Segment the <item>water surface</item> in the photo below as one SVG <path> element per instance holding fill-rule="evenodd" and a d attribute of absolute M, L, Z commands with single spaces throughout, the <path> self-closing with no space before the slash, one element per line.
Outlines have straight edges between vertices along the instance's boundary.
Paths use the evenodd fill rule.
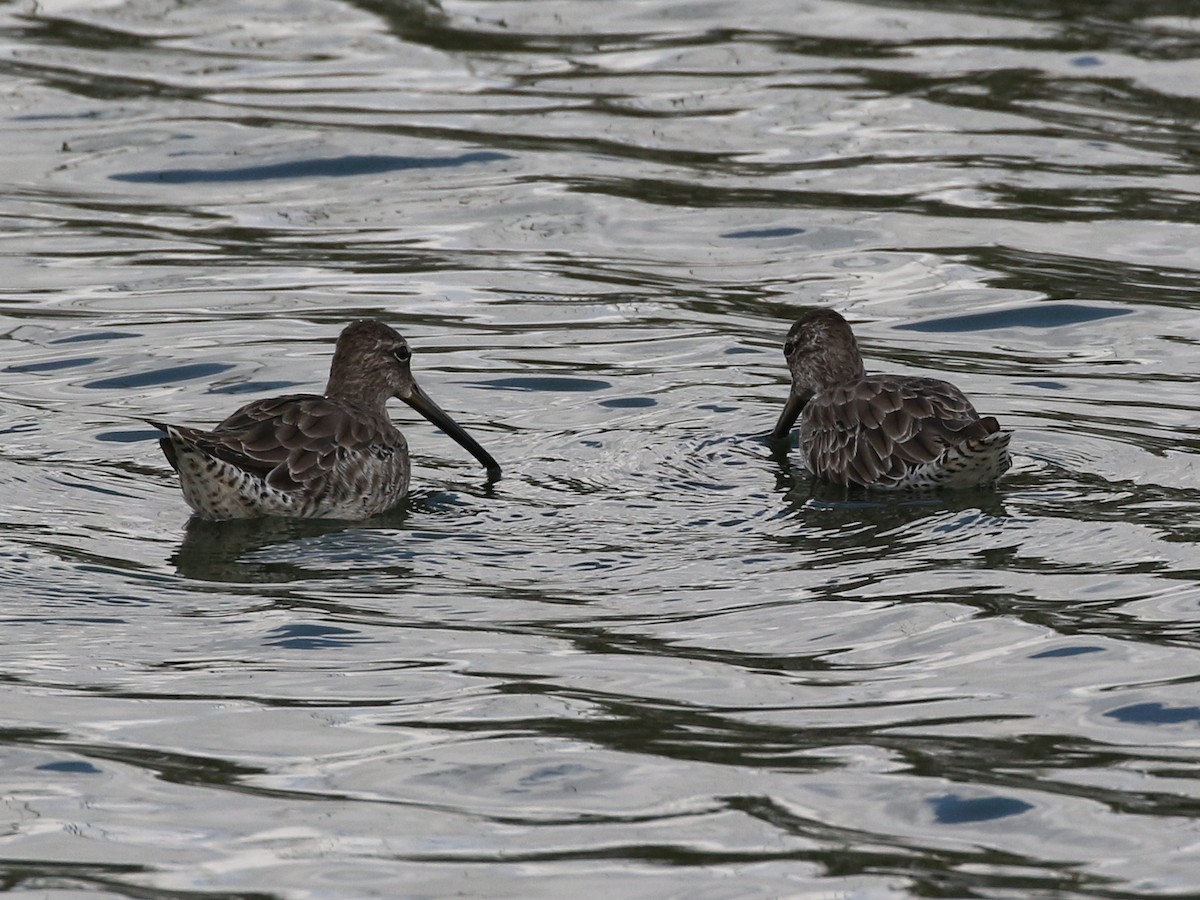
<path fill-rule="evenodd" d="M 0 206 L 0 539 L 3 796 L 0 885 L 40 896 L 185 897 L 1145 897 L 1200 894 L 1200 585 L 1200 429 L 1196 426 L 1200 29 L 1189 4 L 792 3 L 534 2 L 79 3 L 62 0 L 0 9 L 6 199 Z M 414 493 L 402 508 L 366 523 L 198 523 L 141 417 L 211 424 L 253 397 L 322 387 L 337 330 L 358 315 L 385 318 L 409 338 L 421 384 L 501 462 L 506 476 L 491 489 L 473 460 L 400 403 L 393 407 L 414 451 Z M 1016 466 L 998 490 L 886 500 L 824 489 L 763 443 L 788 393 L 781 340 L 800 309 L 833 305 L 853 321 L 872 369 L 950 377 L 1015 432 Z"/>

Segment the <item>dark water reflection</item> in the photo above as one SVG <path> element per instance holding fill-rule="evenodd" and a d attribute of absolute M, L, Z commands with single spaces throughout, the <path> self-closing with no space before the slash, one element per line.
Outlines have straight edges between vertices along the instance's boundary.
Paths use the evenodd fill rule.
<path fill-rule="evenodd" d="M 113 180 L 134 183 L 153 183 L 182 184 L 211 182 L 259 182 L 277 179 L 346 177 L 383 174 L 417 168 L 448 168 L 481 162 L 492 162 L 511 158 L 504 154 L 489 152 L 476 152 L 450 157 L 422 159 L 379 155 L 361 156 L 345 156 L 327 159 L 311 159 L 266 165 L 216 169 L 167 169 L 154 171 L 121 173 L 110 176 Z"/>
<path fill-rule="evenodd" d="M 1196 292 L 1198 27 L 1185 3 L 646 3 L 354 3 L 157 5 L 134 0 L 115 5 L 19 4 L 0 11 L 0 68 L 7 80 L 0 239 L 0 432 L 3 742 L 6 774 L 0 884 L 13 891 L 88 891 L 128 897 L 581 896 L 1141 897 L 1200 893 L 1196 684 L 1200 595 Z M 253 396 L 320 388 L 339 326 L 357 315 L 387 318 L 412 341 L 423 383 L 500 460 L 505 477 L 490 486 L 446 438 L 394 405 L 414 454 L 414 494 L 402 508 L 365 523 L 193 522 L 142 417 L 213 423 Z M 793 317 L 808 305 L 836 305 L 853 321 L 872 368 L 948 376 L 1015 432 L 1016 466 L 997 491 L 877 498 L 817 484 L 764 442 L 788 391 L 780 344 Z"/>

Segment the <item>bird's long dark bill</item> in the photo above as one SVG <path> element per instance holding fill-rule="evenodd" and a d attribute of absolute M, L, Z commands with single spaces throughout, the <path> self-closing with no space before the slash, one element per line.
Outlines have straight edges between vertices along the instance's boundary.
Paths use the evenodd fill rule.
<path fill-rule="evenodd" d="M 773 431 L 771 437 L 773 441 L 786 440 L 794 423 L 800 414 L 806 401 L 793 392 L 789 392 L 788 399 Z"/>
<path fill-rule="evenodd" d="M 490 480 L 500 479 L 501 470 L 498 464 L 491 455 L 428 396 L 417 384 L 413 381 L 410 395 L 399 397 L 411 406 L 475 457 L 486 468 Z"/>

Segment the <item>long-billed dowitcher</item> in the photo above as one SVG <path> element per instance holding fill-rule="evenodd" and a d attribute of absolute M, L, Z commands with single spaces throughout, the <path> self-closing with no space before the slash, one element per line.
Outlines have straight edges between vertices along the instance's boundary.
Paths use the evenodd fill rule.
<path fill-rule="evenodd" d="M 833 483 L 888 490 L 977 486 L 995 482 L 1011 465 L 1008 447 L 1012 432 L 1001 429 L 995 417 L 980 417 L 966 396 L 955 385 L 933 378 L 898 375 L 867 375 L 852 330 L 843 317 L 832 309 L 822 308 L 806 311 L 792 326 L 783 348 L 792 376 L 790 396 L 771 436 L 777 441 L 786 439 L 798 415 L 801 419 L 799 446 L 807 467 L 814 474 Z"/>
<path fill-rule="evenodd" d="M 411 476 L 406 440 L 387 415 L 386 403 L 392 396 L 405 401 L 472 454 L 485 467 L 492 481 L 501 475 L 497 462 L 420 388 L 410 372 L 411 350 L 402 335 L 380 321 L 364 319 L 347 325 L 338 338 L 324 395 L 296 394 L 255 401 L 240 408 L 210 431 L 153 421 L 149 422 L 167 435 L 159 440 L 165 457 L 179 475 L 184 498 L 198 515 L 211 520 L 272 516 L 349 519 L 365 518 L 392 508 L 405 496 Z"/>

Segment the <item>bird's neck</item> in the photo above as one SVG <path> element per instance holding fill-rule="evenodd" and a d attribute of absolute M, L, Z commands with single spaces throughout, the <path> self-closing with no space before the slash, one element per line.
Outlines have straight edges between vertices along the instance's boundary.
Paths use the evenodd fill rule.
<path fill-rule="evenodd" d="M 347 373 L 335 368 L 332 372 L 325 388 L 324 395 L 327 399 L 335 399 L 350 403 L 366 411 L 386 417 L 386 405 L 389 395 L 366 383 L 361 378 L 347 377 Z"/>
<path fill-rule="evenodd" d="M 855 347 L 855 352 L 827 353 L 818 355 L 812 360 L 810 370 L 813 384 L 819 391 L 836 385 L 850 383 L 865 377 L 865 369 L 861 358 Z"/>

